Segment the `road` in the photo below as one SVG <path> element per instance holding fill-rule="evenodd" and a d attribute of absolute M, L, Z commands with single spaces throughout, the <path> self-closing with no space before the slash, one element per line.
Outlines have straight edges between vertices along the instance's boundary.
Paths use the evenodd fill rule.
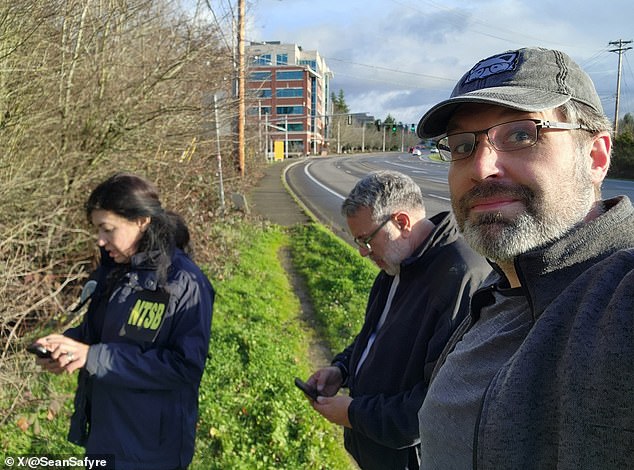
<path fill-rule="evenodd" d="M 368 173 L 377 170 L 395 170 L 408 174 L 421 188 L 429 216 L 450 209 L 449 192 L 447 184 L 448 164 L 431 161 L 426 157 L 415 157 L 409 154 L 397 153 L 380 154 L 344 157 L 332 157 L 328 158 L 318 157 L 304 159 L 289 168 L 286 174 L 286 180 L 292 191 L 322 222 L 331 227 L 332 231 L 346 240 L 351 241 L 345 220 L 340 213 L 341 203 L 359 179 Z M 603 196 L 607 198 L 621 194 L 626 194 L 634 201 L 634 181 L 606 180 L 603 186 Z"/>

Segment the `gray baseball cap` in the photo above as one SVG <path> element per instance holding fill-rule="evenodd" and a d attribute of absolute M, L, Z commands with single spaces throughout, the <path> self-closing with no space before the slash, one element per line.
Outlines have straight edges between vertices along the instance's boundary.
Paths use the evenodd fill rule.
<path fill-rule="evenodd" d="M 417 128 L 417 135 L 422 138 L 436 137 L 446 132 L 448 121 L 459 106 L 464 103 L 477 103 L 497 105 L 527 112 L 539 112 L 558 107 L 570 100 L 574 100 L 588 105 L 599 114 L 603 114 L 602 104 L 591 79 L 568 55 L 559 51 L 540 48 L 524 48 L 495 55 L 479 62 L 462 77 L 452 92 L 450 98 L 439 103 L 430 109 L 421 119 Z"/>

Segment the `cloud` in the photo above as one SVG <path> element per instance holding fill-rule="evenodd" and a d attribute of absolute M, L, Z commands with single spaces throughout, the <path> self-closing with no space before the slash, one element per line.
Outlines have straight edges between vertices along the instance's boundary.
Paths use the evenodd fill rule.
<path fill-rule="evenodd" d="M 447 97 L 458 79 L 479 60 L 493 54 L 523 46 L 539 46 L 560 49 L 572 56 L 593 77 L 607 115 L 613 115 L 614 109 L 618 55 L 610 52 L 608 42 L 620 39 L 629 40 L 631 15 L 634 10 L 629 0 L 612 0 L 598 5 L 593 2 L 575 2 L 574 8 L 567 2 L 504 0 L 441 1 L 407 0 L 256 0 L 250 7 L 248 36 L 255 40 L 276 40 L 300 45 L 305 49 L 318 50 L 335 74 L 332 84 L 333 91 L 343 90 L 350 108 L 355 112 L 367 112 L 383 119 L 388 113 L 401 122 L 414 121 L 436 102 Z M 634 112 L 634 74 L 626 53 L 623 69 L 621 91 L 621 117 L 626 111 Z"/>

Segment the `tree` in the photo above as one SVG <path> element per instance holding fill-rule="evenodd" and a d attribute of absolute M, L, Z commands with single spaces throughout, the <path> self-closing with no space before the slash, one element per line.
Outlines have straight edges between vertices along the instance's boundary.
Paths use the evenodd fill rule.
<path fill-rule="evenodd" d="M 628 133 L 634 135 L 634 117 L 630 113 L 626 113 L 623 118 L 619 122 L 619 134 Z"/>
<path fill-rule="evenodd" d="M 350 112 L 344 96 L 344 92 L 341 88 L 335 97 L 334 91 L 331 95 L 331 99 L 333 104 L 333 114 L 346 114 Z"/>
<path fill-rule="evenodd" d="M 231 51 L 221 46 L 217 28 L 200 20 L 193 20 L 169 0 L 6 0 L 0 4 L 0 166 L 0 286 L 0 367 L 3 371 L 0 390 L 19 394 L 25 380 L 19 366 L 21 338 L 34 327 L 51 321 L 65 322 L 64 308 L 74 301 L 95 254 L 92 232 L 81 210 L 86 196 L 95 183 L 116 171 L 126 170 L 141 173 L 159 185 L 166 206 L 182 213 L 189 223 L 199 260 L 208 260 L 213 254 L 203 245 L 212 218 L 218 213 L 214 174 L 216 152 L 208 130 L 209 116 L 208 98 L 214 91 L 226 89 L 231 70 Z M 18 403 L 10 397 L 2 403 Z"/>

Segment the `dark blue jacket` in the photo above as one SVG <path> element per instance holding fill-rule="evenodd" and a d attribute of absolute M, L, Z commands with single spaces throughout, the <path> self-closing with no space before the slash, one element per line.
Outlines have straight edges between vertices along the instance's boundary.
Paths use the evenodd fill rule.
<path fill-rule="evenodd" d="M 69 440 L 85 447 L 87 454 L 114 454 L 117 470 L 170 469 L 187 466 L 193 457 L 198 405 L 198 390 L 208 351 L 214 298 L 213 288 L 201 270 L 181 250 L 176 250 L 172 257 L 165 285 L 159 285 L 157 272 L 145 253 L 136 254 L 127 268 L 105 260 L 93 276 L 98 284 L 83 322 L 78 327 L 67 330 L 64 334 L 90 346 L 85 367 L 80 372 L 69 436 Z"/>
<path fill-rule="evenodd" d="M 364 470 L 375 470 L 418 468 L 417 446 L 419 439 L 417 413 L 423 402 L 434 366 L 451 334 L 467 314 L 470 296 L 492 270 L 487 261 L 472 250 L 459 234 L 453 216 L 446 211 L 429 219 L 437 226 L 412 256 L 401 263 L 399 284 L 392 302 L 390 312 L 358 374 L 354 374 L 369 337 L 375 329 L 386 303 L 393 277 L 382 271 L 377 276 L 369 296 L 364 325 L 353 343 L 333 359 L 333 364 L 340 363 L 350 373 L 347 384 L 353 399 L 347 413 L 353 429 L 344 428 L 345 447 Z"/>

